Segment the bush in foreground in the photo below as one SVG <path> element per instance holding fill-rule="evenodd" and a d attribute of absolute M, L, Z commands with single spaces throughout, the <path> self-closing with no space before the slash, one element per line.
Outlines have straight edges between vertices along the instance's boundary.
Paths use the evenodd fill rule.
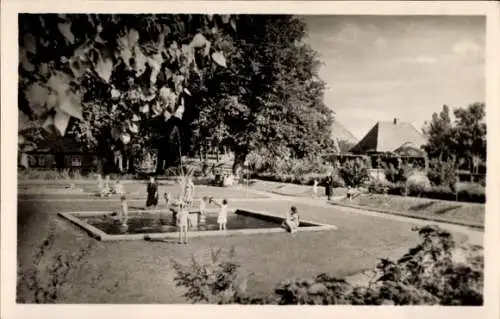
<path fill-rule="evenodd" d="M 234 303 L 239 304 L 272 304 L 285 305 L 300 304 L 323 305 L 341 304 L 356 305 L 483 305 L 483 256 L 481 247 L 470 247 L 460 255 L 462 259 L 454 257 L 455 243 L 450 233 L 435 226 L 426 226 L 413 229 L 421 236 L 421 243 L 410 250 L 398 260 L 381 259 L 373 272 L 373 279 L 363 285 L 353 285 L 343 279 L 321 274 L 313 278 L 285 281 L 278 284 L 274 292 L 261 296 L 250 295 L 247 291 L 245 278 L 239 278 L 237 271 L 238 265 L 232 261 L 220 261 L 220 250 L 216 253 L 212 253 L 212 262 L 208 264 L 199 264 L 193 257 L 192 264 L 187 266 L 174 262 L 174 268 L 177 274 L 175 279 L 178 286 L 187 288 L 186 299 L 194 303 L 203 302 L 222 304 Z"/>

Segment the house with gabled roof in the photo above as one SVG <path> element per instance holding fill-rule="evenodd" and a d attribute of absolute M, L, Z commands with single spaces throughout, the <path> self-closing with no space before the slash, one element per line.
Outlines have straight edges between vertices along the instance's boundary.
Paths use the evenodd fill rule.
<path fill-rule="evenodd" d="M 391 153 L 411 153 L 415 156 L 423 156 L 425 154 L 421 147 L 426 143 L 426 139 L 411 123 L 398 121 L 398 119 L 394 119 L 392 122 L 386 121 L 377 122 L 373 127 L 350 151 L 351 153 L 358 154 Z"/>
<path fill-rule="evenodd" d="M 382 158 L 391 158 L 399 160 L 403 159 L 404 162 L 417 162 L 426 167 L 427 163 L 426 154 L 422 147 L 427 141 L 423 134 L 418 131 L 411 123 L 403 122 L 398 119 L 391 121 L 379 121 L 368 132 L 349 152 L 356 155 L 367 155 L 372 157 L 372 167 L 379 167 L 378 161 Z"/>

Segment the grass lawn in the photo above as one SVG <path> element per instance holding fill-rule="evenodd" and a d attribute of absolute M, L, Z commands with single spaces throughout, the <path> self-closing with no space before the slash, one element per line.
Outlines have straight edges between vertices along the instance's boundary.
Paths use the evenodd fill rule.
<path fill-rule="evenodd" d="M 248 275 L 248 290 L 255 292 L 270 292 L 279 281 L 296 277 L 309 277 L 324 272 L 341 277 L 372 268 L 380 257 L 398 257 L 418 242 L 418 236 L 410 230 L 413 225 L 409 223 L 343 212 L 334 207 L 315 207 L 303 204 L 297 204 L 300 214 L 305 218 L 336 225 L 340 229 L 332 231 L 298 233 L 294 239 L 285 233 L 243 236 L 202 238 L 192 239 L 188 245 L 178 245 L 173 242 L 150 242 L 144 241 L 98 242 L 91 254 L 82 264 L 65 292 L 65 303 L 184 303 L 183 292 L 173 281 L 175 274 L 171 266 L 172 259 L 182 263 L 189 263 L 193 254 L 201 261 L 208 261 L 211 248 L 221 248 L 227 251 L 233 247 L 237 250 L 235 259 L 241 264 L 241 274 Z M 56 216 L 56 212 L 82 210 L 111 210 L 119 204 L 102 201 L 51 202 L 42 200 L 38 202 L 20 201 L 18 205 L 18 263 L 21 270 L 30 267 L 35 249 L 45 237 L 50 224 L 55 225 L 57 237 L 54 251 L 72 252 L 92 239 L 74 226 Z M 292 202 L 266 199 L 260 201 L 237 202 L 231 208 L 245 208 L 285 214 Z M 91 279 L 99 268 L 105 275 L 104 279 L 96 282 Z M 18 290 L 18 300 L 27 300 L 26 291 L 21 284 Z M 120 283 L 119 290 L 112 292 L 106 290 L 116 282 Z M 453 234 L 458 241 L 464 241 L 466 236 Z"/>
<path fill-rule="evenodd" d="M 484 224 L 485 204 L 447 201 L 423 198 L 396 196 L 392 195 L 362 194 L 350 201 L 345 199 L 338 201 L 341 203 L 352 204 L 364 207 L 368 207 L 378 209 L 386 209 L 399 212 L 430 217 L 436 217 L 445 220 L 467 222 L 477 224 Z"/>

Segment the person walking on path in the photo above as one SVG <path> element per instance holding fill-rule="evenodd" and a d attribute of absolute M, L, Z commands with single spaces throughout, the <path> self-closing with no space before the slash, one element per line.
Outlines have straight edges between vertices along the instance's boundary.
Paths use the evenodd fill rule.
<path fill-rule="evenodd" d="M 154 177 L 150 177 L 150 179 L 147 185 L 147 196 L 146 207 L 148 208 L 152 206 L 154 207 L 155 209 L 158 204 L 158 185 Z"/>

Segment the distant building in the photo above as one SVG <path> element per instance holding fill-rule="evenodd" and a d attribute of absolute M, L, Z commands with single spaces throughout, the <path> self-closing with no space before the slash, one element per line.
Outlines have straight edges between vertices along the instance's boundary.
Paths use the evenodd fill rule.
<path fill-rule="evenodd" d="M 37 148 L 33 148 L 24 152 L 19 154 L 18 160 L 20 166 L 27 168 L 47 169 L 63 168 L 92 171 L 96 171 L 98 167 L 98 158 L 95 153 L 85 152 L 70 139 L 68 138 L 60 138 L 56 139 L 46 140 L 40 142 Z"/>
<path fill-rule="evenodd" d="M 417 161 L 424 165 L 426 161 L 426 154 L 422 147 L 427 142 L 425 138 L 412 124 L 395 119 L 391 122 L 385 121 L 378 122 L 374 126 L 350 151 L 350 153 L 360 155 L 369 155 L 372 159 L 372 166 L 377 167 L 378 159 L 384 157 L 403 158 L 413 162 Z"/>
<path fill-rule="evenodd" d="M 412 124 L 395 119 L 391 122 L 384 121 L 376 123 L 374 127 L 350 150 L 351 153 L 358 154 L 383 153 L 388 153 L 405 154 L 417 156 L 424 156 L 425 152 L 421 148 L 426 142 L 425 138 Z"/>

